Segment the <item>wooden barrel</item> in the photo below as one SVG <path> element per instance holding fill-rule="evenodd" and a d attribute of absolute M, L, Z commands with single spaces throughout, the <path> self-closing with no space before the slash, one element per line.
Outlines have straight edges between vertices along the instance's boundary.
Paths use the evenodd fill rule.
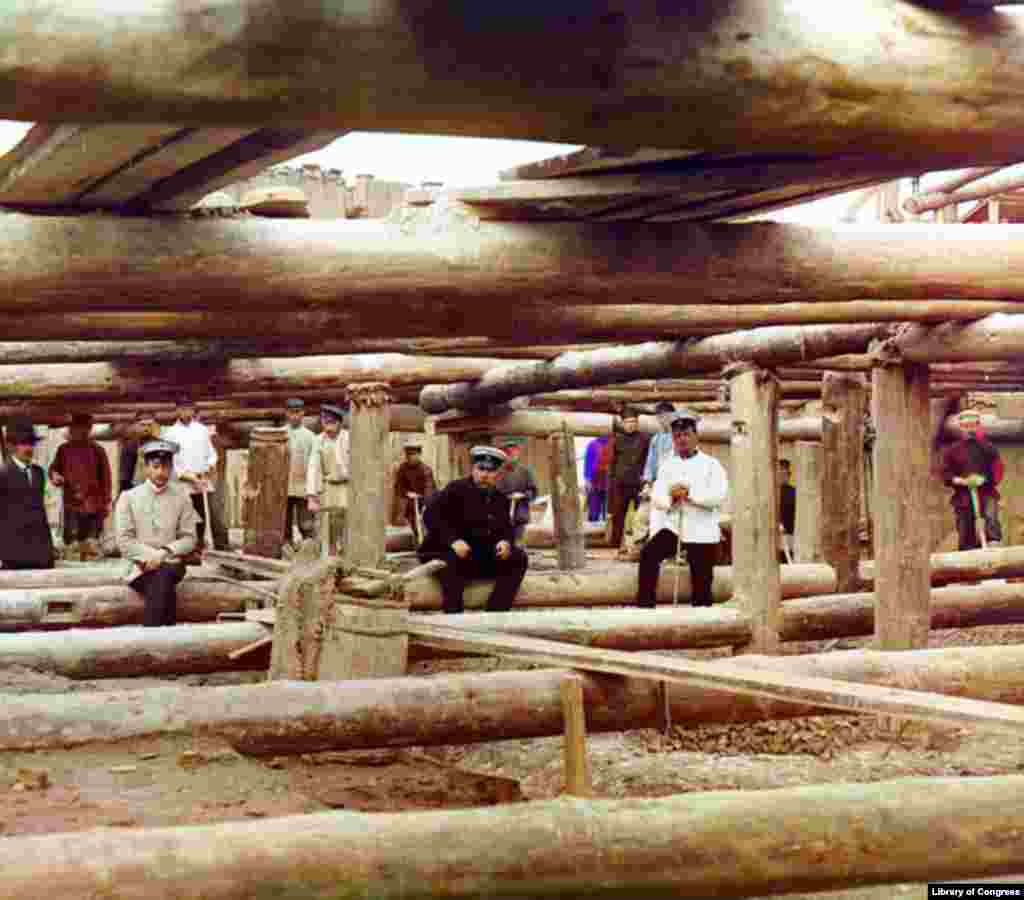
<path fill-rule="evenodd" d="M 286 428 L 256 427 L 251 432 L 246 486 L 242 492 L 246 501 L 243 551 L 247 554 L 271 558 L 281 558 L 284 538 L 284 526 L 288 487 L 289 455 L 288 433 Z"/>
<path fill-rule="evenodd" d="M 317 680 L 336 680 L 402 676 L 406 674 L 408 654 L 407 603 L 389 596 L 363 597 L 340 594 L 334 604 L 333 620 L 324 626 L 317 676 Z"/>

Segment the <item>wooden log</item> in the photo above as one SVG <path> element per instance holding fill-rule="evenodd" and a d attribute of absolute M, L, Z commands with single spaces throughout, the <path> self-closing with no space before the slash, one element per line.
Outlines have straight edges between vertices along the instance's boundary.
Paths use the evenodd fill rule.
<path fill-rule="evenodd" d="M 528 572 L 517 595 L 516 607 L 610 606 L 631 604 L 635 601 L 637 572 L 635 564 L 607 562 L 578 572 Z M 831 567 L 819 564 L 781 566 L 781 589 L 783 598 L 829 593 L 834 590 L 835 576 Z M 442 605 L 439 585 L 434 578 L 423 578 L 407 585 L 406 594 L 413 610 L 422 611 L 440 609 Z M 714 571 L 713 596 L 717 603 L 731 598 L 733 591 L 733 567 L 717 566 Z M 659 603 L 672 604 L 675 573 L 673 564 L 666 563 L 662 568 L 658 584 L 657 599 Z M 492 585 L 488 582 L 473 582 L 468 585 L 465 594 L 466 609 L 482 609 Z M 688 568 L 684 566 L 679 579 L 679 598 L 681 603 L 688 603 L 693 593 Z"/>
<path fill-rule="evenodd" d="M 822 478 L 824 471 L 824 449 L 821 444 L 799 441 L 794 445 L 793 468 L 795 473 L 796 509 L 794 532 L 794 561 L 800 563 L 821 562 L 823 558 L 821 499 L 823 492 Z"/>
<path fill-rule="evenodd" d="M 429 385 L 420 392 L 420 405 L 430 413 L 441 413 L 451 408 L 474 409 L 505 402 L 515 397 L 568 388 L 587 387 L 642 378 L 679 376 L 688 372 L 715 370 L 733 362 L 744 361 L 764 366 L 780 365 L 814 357 L 862 351 L 873 338 L 882 336 L 887 326 L 875 325 L 764 328 L 710 337 L 687 344 L 663 342 L 569 354 L 542 363 L 510 365 L 491 371 L 476 381 L 441 385 Z"/>
<path fill-rule="evenodd" d="M 873 517 L 876 566 L 875 592 L 877 600 L 876 637 L 880 649 L 899 650 L 914 649 L 927 645 L 929 625 L 929 594 L 930 572 L 926 494 L 930 455 L 930 422 L 928 396 L 928 371 L 926 366 L 907 364 L 876 367 L 873 373 L 872 407 L 876 431 L 873 459 L 874 480 Z"/>
<path fill-rule="evenodd" d="M 223 671 L 266 670 L 269 658 L 269 649 L 233 657 L 233 653 L 267 637 L 267 628 L 255 621 L 197 625 L 193 624 L 162 628 L 127 627 L 103 629 L 72 629 L 55 635 L 45 632 L 0 635 L 0 667 L 21 667 L 73 679 L 118 678 L 195 674 Z"/>
<path fill-rule="evenodd" d="M 9 895 L 31 900 L 77 900 L 86 894 L 128 900 L 144 895 L 155 900 L 201 896 L 206 900 L 231 900 L 292 892 L 298 881 L 307 900 L 334 900 L 340 883 L 353 895 L 393 900 L 433 900 L 441 889 L 451 900 L 477 900 L 497 896 L 538 896 L 553 889 L 562 897 L 614 898 L 639 895 L 651 899 L 762 896 L 785 884 L 790 891 L 842 888 L 851 882 L 879 884 L 981 877 L 1011 873 L 1021 850 L 1018 804 L 1024 799 L 1024 776 L 974 778 L 920 778 L 859 785 L 822 785 L 757 792 L 723 791 L 641 800 L 550 800 L 492 808 L 381 814 L 335 812 L 260 821 L 173 828 L 103 830 L 9 838 L 0 849 L 0 887 Z M 803 853 L 794 865 L 795 845 L 829 846 L 831 852 Z M 709 859 L 695 867 L 694 857 Z"/>
<path fill-rule="evenodd" d="M 1024 350 L 1024 317 L 1016 315 L 994 315 L 971 323 L 928 326 L 909 325 L 884 346 L 908 361 L 921 363 L 944 362 L 965 362 L 997 360 L 1018 361 Z"/>
<path fill-rule="evenodd" d="M 951 205 L 985 199 L 1006 192 L 1018 189 L 1024 184 L 1024 166 L 1018 164 L 1003 168 L 991 173 L 972 179 L 968 186 L 961 186 L 955 189 L 944 191 L 931 190 L 927 193 L 915 195 L 908 198 L 903 205 L 906 210 L 917 215 Z"/>
<path fill-rule="evenodd" d="M 858 589 L 858 564 L 860 556 L 860 527 L 864 464 L 864 445 L 865 383 L 862 375 L 828 372 L 824 376 L 822 422 L 823 464 L 820 499 L 823 559 L 836 570 L 838 592 L 848 592 Z"/>
<path fill-rule="evenodd" d="M 142 623 L 143 597 L 125 584 L 113 584 L 104 586 L 42 589 L 16 589 L 0 590 L 0 631 L 18 631 L 36 628 L 95 627 L 138 624 Z M 177 618 L 183 622 L 206 622 L 214 620 L 222 613 L 243 611 L 255 595 L 253 588 L 265 591 L 274 589 L 273 582 L 261 582 L 250 587 L 246 584 L 229 584 L 219 580 L 189 577 L 182 581 L 177 590 Z"/>
<path fill-rule="evenodd" d="M 929 564 L 931 585 L 936 586 L 965 581 L 969 582 L 991 579 L 1024 578 L 1024 546 L 1014 546 L 930 554 Z M 876 563 L 872 560 L 865 560 L 860 564 L 860 580 L 867 588 L 875 584 Z"/>
<path fill-rule="evenodd" d="M 554 525 L 553 530 L 558 554 L 559 568 L 564 571 L 580 570 L 586 567 L 586 557 L 577 476 L 576 456 L 574 438 L 563 422 L 562 432 L 553 434 L 549 437 L 553 474 L 551 501 Z"/>
<path fill-rule="evenodd" d="M 285 509 L 288 497 L 289 453 L 287 429 L 259 427 L 253 430 L 250 443 L 246 486 L 242 489 L 245 500 L 245 528 L 243 553 L 270 558 L 280 558 L 284 541 Z"/>
<path fill-rule="evenodd" d="M 154 399 L 185 391 L 196 397 L 222 397 L 227 394 L 245 392 L 287 391 L 301 393 L 312 385 L 335 388 L 339 394 L 354 379 L 383 375 L 400 385 L 424 383 L 441 377 L 453 380 L 484 373 L 498 363 L 494 360 L 457 358 L 405 357 L 399 354 L 372 354 L 367 356 L 282 359 L 271 358 L 240 360 L 202 366 L 192 365 L 150 367 L 93 363 L 0 367 L 0 400 L 48 400 L 108 402 L 113 399 Z"/>
<path fill-rule="evenodd" d="M 387 384 L 379 381 L 348 385 L 348 393 L 351 400 L 350 447 L 350 484 L 344 556 L 346 564 L 354 566 L 378 567 L 385 556 L 386 530 L 392 492 L 389 423 L 390 398 Z"/>
<path fill-rule="evenodd" d="M 600 436 L 610 434 L 616 417 L 609 414 L 556 412 L 530 409 L 475 416 L 455 416 L 438 419 L 434 428 L 438 434 L 453 434 L 477 431 L 489 431 L 496 434 L 520 434 L 534 436 L 547 436 L 560 430 L 564 424 L 576 436 Z M 817 416 L 785 418 L 779 422 L 779 436 L 781 440 L 819 440 L 821 436 L 821 419 Z M 729 415 L 712 415 L 703 416 L 698 425 L 698 434 L 701 441 L 707 443 L 728 443 L 731 439 L 731 421 Z M 642 432 L 653 434 L 660 430 L 660 424 L 654 415 L 640 415 L 639 428 Z"/>
<path fill-rule="evenodd" d="M 775 653 L 778 647 L 781 610 L 781 591 L 778 555 L 779 543 L 777 405 L 777 383 L 773 376 L 753 366 L 743 365 L 728 370 L 732 408 L 733 430 L 730 451 L 732 478 L 730 493 L 733 500 L 732 550 L 734 565 L 734 601 L 752 624 L 752 639 L 746 650 L 757 653 Z"/>

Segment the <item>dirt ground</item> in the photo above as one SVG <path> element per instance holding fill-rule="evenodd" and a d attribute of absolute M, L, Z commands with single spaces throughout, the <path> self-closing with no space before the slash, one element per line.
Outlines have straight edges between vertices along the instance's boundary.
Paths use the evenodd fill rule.
<path fill-rule="evenodd" d="M 333 752 L 267 759 L 245 758 L 223 743 L 186 737 L 160 737 L 72 750 L 0 753 L 0 833 L 6 836 L 108 827 L 154 827 L 236 820 L 336 809 L 391 811 L 469 806 L 555 797 L 563 790 L 561 737 L 453 747 L 347 753 Z M 667 735 L 650 729 L 588 737 L 588 753 L 597 797 L 653 797 L 690 792 L 735 789 L 756 790 L 816 783 L 880 781 L 899 777 L 1010 774 L 1024 770 L 1021 748 L 1001 736 L 959 729 L 890 724 L 870 717 L 825 716 L 811 719 L 673 730 Z M 21 670 L 0 671 L 1 692 L 105 691 L 168 682 L 167 678 L 75 682 Z M 1024 625 L 932 633 L 932 646 L 1014 643 L 1024 640 Z M 925 885 L 889 885 L 793 897 L 855 900 L 926 897 Z M 224 684 L 261 679 L 260 673 L 171 678 L 181 685 Z M 468 660 L 445 664 L 449 668 L 485 670 L 502 666 L 500 660 Z M 786 652 L 821 652 L 826 644 L 787 645 Z M 834 652 L 868 643 L 850 640 L 829 647 Z"/>

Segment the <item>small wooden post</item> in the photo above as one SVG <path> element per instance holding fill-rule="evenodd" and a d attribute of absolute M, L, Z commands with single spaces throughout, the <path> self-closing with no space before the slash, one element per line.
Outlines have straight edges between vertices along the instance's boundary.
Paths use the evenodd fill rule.
<path fill-rule="evenodd" d="M 553 473 L 551 499 L 554 517 L 554 530 L 560 568 L 564 570 L 579 570 L 586 566 L 586 554 L 579 497 L 574 438 L 564 423 L 561 431 L 550 435 L 551 460 Z"/>
<path fill-rule="evenodd" d="M 386 529 L 391 496 L 390 409 L 391 401 L 388 384 L 380 382 L 367 382 L 348 385 L 351 415 L 350 424 L 350 458 L 349 507 L 347 512 L 346 543 L 342 556 L 348 566 L 378 567 L 385 555 Z"/>
<path fill-rule="evenodd" d="M 258 427 L 252 430 L 249 449 L 246 484 L 244 491 L 246 507 L 243 551 L 248 554 L 277 558 L 281 558 L 288 485 L 289 453 L 287 430 L 283 428 Z"/>
<path fill-rule="evenodd" d="M 859 589 L 860 524 L 864 461 L 865 381 L 859 373 L 825 372 L 822 384 L 822 444 L 824 457 L 821 479 L 821 524 L 823 557 L 837 572 L 837 593 L 855 592 Z"/>
<path fill-rule="evenodd" d="M 568 674 L 560 683 L 560 689 L 564 726 L 565 793 L 573 796 L 588 797 L 592 795 L 592 786 L 586 748 L 586 732 L 585 709 L 582 678 L 577 674 Z"/>
<path fill-rule="evenodd" d="M 926 502 L 930 455 L 929 372 L 927 365 L 897 363 L 878 365 L 872 371 L 872 404 L 877 435 L 874 450 L 875 491 L 873 504 L 876 557 L 875 590 L 875 625 L 876 647 L 881 650 L 901 650 L 927 647 L 930 626 L 930 588 L 929 527 Z"/>
<path fill-rule="evenodd" d="M 778 650 L 781 619 L 781 586 L 778 556 L 779 552 L 777 417 L 779 387 L 777 379 L 769 372 L 747 364 L 740 364 L 725 370 L 729 379 L 733 421 L 731 444 L 731 495 L 733 504 L 733 550 L 734 594 L 739 607 L 750 619 L 753 635 L 750 644 L 743 648 L 744 652 L 773 653 Z"/>
<path fill-rule="evenodd" d="M 821 501 L 823 487 L 821 483 L 824 466 L 824 448 L 819 442 L 797 441 L 794 448 L 794 462 L 796 497 L 796 516 L 794 532 L 795 562 L 819 562 L 823 559 L 822 550 L 822 524 Z"/>

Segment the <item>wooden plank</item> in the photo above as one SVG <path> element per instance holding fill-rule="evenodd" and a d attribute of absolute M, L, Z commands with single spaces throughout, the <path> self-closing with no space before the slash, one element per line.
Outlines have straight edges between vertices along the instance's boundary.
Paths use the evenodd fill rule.
<path fill-rule="evenodd" d="M 1024 733 L 1024 710 L 1014 706 L 906 690 L 855 684 L 827 679 L 764 671 L 753 672 L 727 671 L 722 667 L 648 653 L 635 653 L 570 646 L 555 642 L 488 632 L 466 632 L 453 625 L 433 625 L 413 621 L 409 626 L 410 637 L 435 649 L 496 655 L 533 662 L 646 679 L 650 679 L 790 701 L 800 701 L 853 712 L 891 715 L 939 723 L 976 726 L 990 730 Z"/>
<path fill-rule="evenodd" d="M 683 161 L 701 155 L 699 150 L 668 150 L 652 148 L 637 148 L 633 150 L 623 150 L 594 146 L 517 166 L 501 172 L 499 177 L 503 180 L 558 178 L 596 172 L 609 172 L 638 167 L 646 167 L 652 164 Z"/>

